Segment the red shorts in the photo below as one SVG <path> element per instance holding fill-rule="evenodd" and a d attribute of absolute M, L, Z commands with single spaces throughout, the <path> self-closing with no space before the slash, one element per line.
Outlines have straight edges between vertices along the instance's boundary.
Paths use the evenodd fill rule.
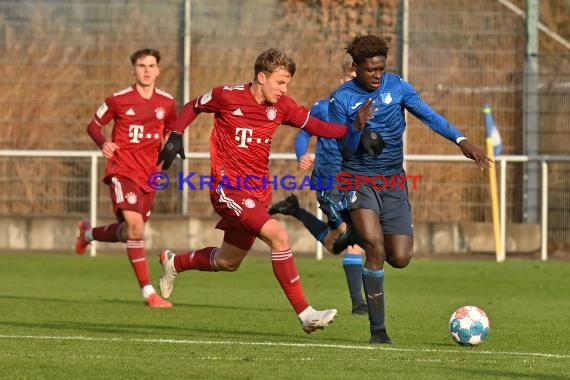
<path fill-rule="evenodd" d="M 128 210 L 140 213 L 143 217 L 144 222 L 148 221 L 155 195 L 155 192 L 144 192 L 136 183 L 125 177 L 114 176 L 107 179 L 106 181 L 109 185 L 111 199 L 113 206 L 113 210 L 119 222 L 125 221 L 121 210 Z"/>
<path fill-rule="evenodd" d="M 264 202 L 255 199 L 249 194 L 243 191 L 220 188 L 210 192 L 211 202 L 216 212 L 223 218 L 217 223 L 216 228 L 224 231 L 224 241 L 245 250 L 249 250 L 266 222 L 272 218 L 268 213 L 268 208 L 271 201 L 271 196 Z"/>

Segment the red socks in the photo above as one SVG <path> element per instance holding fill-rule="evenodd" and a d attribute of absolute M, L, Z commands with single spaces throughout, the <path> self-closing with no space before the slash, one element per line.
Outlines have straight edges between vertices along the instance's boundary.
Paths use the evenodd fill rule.
<path fill-rule="evenodd" d="M 179 273 L 184 271 L 193 269 L 203 271 L 213 271 L 215 272 L 219 270 L 215 263 L 214 256 L 219 248 L 217 247 L 208 247 L 181 254 L 177 254 L 174 258 L 174 268 Z"/>
<path fill-rule="evenodd" d="M 138 281 L 141 288 L 147 285 L 151 284 L 150 277 L 148 262 L 146 258 L 144 247 L 144 240 L 129 240 L 126 242 L 127 248 L 127 254 Z"/>
<path fill-rule="evenodd" d="M 271 257 L 272 265 L 275 276 L 289 301 L 298 315 L 306 309 L 309 305 L 305 297 L 301 284 L 297 268 L 291 250 L 284 251 L 271 253 Z M 174 268 L 179 273 L 188 270 L 215 271 L 219 270 L 215 263 L 214 257 L 219 248 L 215 247 L 209 247 L 181 254 L 177 254 L 174 258 Z"/>
<path fill-rule="evenodd" d="M 289 250 L 271 253 L 271 258 L 274 274 L 294 309 L 297 314 L 299 314 L 306 309 L 309 305 L 305 297 L 301 284 L 300 279 L 293 255 L 290 249 Z"/>
<path fill-rule="evenodd" d="M 103 242 L 124 242 L 121 237 L 121 232 L 124 227 L 124 223 L 116 223 L 101 227 L 97 227 L 93 228 L 92 233 L 93 240 Z"/>

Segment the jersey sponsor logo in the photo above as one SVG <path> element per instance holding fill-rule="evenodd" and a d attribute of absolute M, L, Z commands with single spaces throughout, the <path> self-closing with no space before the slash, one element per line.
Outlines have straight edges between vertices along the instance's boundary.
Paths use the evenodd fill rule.
<path fill-rule="evenodd" d="M 237 108 L 236 110 L 231 113 L 234 115 L 239 116 L 243 116 L 243 113 L 240 108 Z"/>
<path fill-rule="evenodd" d="M 381 99 L 384 104 L 389 104 L 391 103 L 393 99 L 390 92 L 386 93 L 384 93 L 380 94 Z"/>
<path fill-rule="evenodd" d="M 243 148 L 248 148 L 247 144 L 252 142 L 252 139 L 253 129 L 247 128 L 236 128 L 236 133 L 235 140 L 239 142 L 238 147 Z"/>
<path fill-rule="evenodd" d="M 270 120 L 274 120 L 275 119 L 277 115 L 277 111 L 276 108 L 272 107 L 268 107 L 266 111 L 268 119 Z"/>
<path fill-rule="evenodd" d="M 212 98 L 212 92 L 210 91 L 201 96 L 200 100 L 200 104 L 203 105 L 209 102 Z"/>
<path fill-rule="evenodd" d="M 130 116 L 134 116 L 135 114 L 134 110 L 131 108 L 129 108 L 125 113 L 125 115 Z"/>
<path fill-rule="evenodd" d="M 131 192 L 125 194 L 125 196 L 127 203 L 132 204 L 136 204 L 137 202 L 137 196 L 135 193 Z"/>
<path fill-rule="evenodd" d="M 107 112 L 108 108 L 107 104 L 104 101 L 100 106 L 96 112 L 96 116 L 101 119 L 106 112 Z"/>
<path fill-rule="evenodd" d="M 136 143 L 140 143 L 140 140 L 143 136 L 143 132 L 144 126 L 142 125 L 129 125 L 129 132 L 130 142 Z"/>
<path fill-rule="evenodd" d="M 256 202 L 249 198 L 247 200 L 246 198 L 243 202 L 245 206 L 246 207 L 250 209 L 255 208 L 256 204 L 254 203 Z"/>
<path fill-rule="evenodd" d="M 362 102 L 359 102 L 355 103 L 353 106 L 349 107 L 353 110 L 354 110 L 361 105 L 362 105 Z"/>
<path fill-rule="evenodd" d="M 159 107 L 154 110 L 156 118 L 159 120 L 160 120 L 164 119 L 166 112 L 164 108 L 160 107 Z"/>
<path fill-rule="evenodd" d="M 264 143 L 269 144 L 272 140 L 268 138 L 261 138 L 259 137 L 255 138 L 251 135 L 253 135 L 253 129 L 249 128 L 236 128 L 235 140 L 239 142 L 238 147 L 241 148 L 249 148 L 249 144 L 253 142 L 260 144 Z"/>

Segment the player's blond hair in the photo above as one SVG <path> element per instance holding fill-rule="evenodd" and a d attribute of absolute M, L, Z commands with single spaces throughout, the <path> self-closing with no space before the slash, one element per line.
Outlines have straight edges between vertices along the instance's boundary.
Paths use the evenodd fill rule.
<path fill-rule="evenodd" d="M 341 73 L 340 73 L 342 77 L 346 77 L 351 76 L 354 71 L 354 69 L 352 57 L 348 54 L 346 54 L 341 62 L 340 69 L 341 69 Z"/>
<path fill-rule="evenodd" d="M 254 78 L 257 78 L 257 74 L 264 71 L 272 73 L 280 69 L 284 69 L 291 74 L 291 77 L 294 76 L 296 69 L 296 65 L 293 59 L 289 56 L 282 52 L 276 48 L 270 48 L 261 53 L 257 58 L 254 65 L 254 71 L 255 73 Z"/>

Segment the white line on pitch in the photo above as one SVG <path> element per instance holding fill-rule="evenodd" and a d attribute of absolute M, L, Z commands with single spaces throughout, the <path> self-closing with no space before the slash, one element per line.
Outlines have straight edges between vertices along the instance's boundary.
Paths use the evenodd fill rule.
<path fill-rule="evenodd" d="M 407 352 L 442 353 L 461 353 L 485 355 L 523 356 L 570 359 L 570 354 L 536 353 L 538 352 L 515 352 L 493 351 L 471 350 L 452 350 L 401 348 L 397 347 L 379 346 L 363 346 L 332 344 L 302 343 L 266 342 L 216 341 L 208 341 L 177 339 L 144 339 L 136 338 L 132 339 L 116 338 L 73 336 L 50 336 L 18 335 L 0 335 L 0 339 L 20 339 L 43 340 L 91 341 L 135 343 L 151 343 L 170 344 L 193 345 L 230 345 L 253 346 L 267 346 L 313 348 L 332 348 L 362 350 L 377 350 Z"/>

